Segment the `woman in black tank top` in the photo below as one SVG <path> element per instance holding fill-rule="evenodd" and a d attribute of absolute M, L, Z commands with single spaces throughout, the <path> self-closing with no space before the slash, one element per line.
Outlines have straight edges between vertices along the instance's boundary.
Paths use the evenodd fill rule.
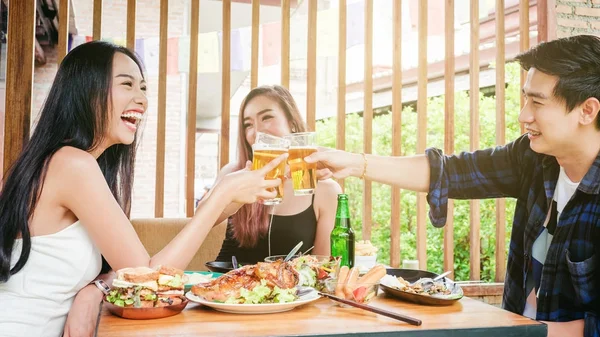
<path fill-rule="evenodd" d="M 300 251 L 305 251 L 314 245 L 313 254 L 322 255 L 330 255 L 329 236 L 334 224 L 337 199 L 337 194 L 342 192 L 340 186 L 331 179 L 318 182 L 313 196 L 294 196 L 291 183 L 287 178 L 284 182 L 284 196 L 281 205 L 267 206 L 257 203 L 242 206 L 232 207 L 233 214 L 228 219 L 227 233 L 217 260 L 222 261 L 231 261 L 231 256 L 235 255 L 238 261 L 249 263 L 263 261 L 266 256 L 287 254 L 298 242 L 304 241 Z M 288 90 L 280 85 L 257 87 L 250 92 L 243 101 L 240 108 L 238 128 L 238 161 L 227 165 L 221 170 L 220 175 L 243 169 L 248 161 L 252 160 L 252 146 L 257 131 L 280 137 L 291 133 L 307 131 L 294 100 Z"/>

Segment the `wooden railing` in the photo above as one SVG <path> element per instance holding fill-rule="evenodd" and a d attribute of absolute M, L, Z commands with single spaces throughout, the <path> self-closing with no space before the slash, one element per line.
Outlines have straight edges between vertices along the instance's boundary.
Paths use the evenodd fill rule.
<path fill-rule="evenodd" d="M 4 171 L 12 164 L 29 135 L 33 65 L 35 1 L 10 1 L 9 22 L 7 82 L 4 150 Z M 199 0 L 191 0 L 190 27 L 189 85 L 187 107 L 185 191 L 187 217 L 194 213 L 194 185 L 196 114 L 198 73 Z M 165 162 L 165 145 L 168 0 L 160 0 L 158 119 L 156 163 L 155 215 L 162 218 L 164 206 Z M 232 139 L 229 128 L 230 123 L 231 25 L 231 0 L 223 0 L 222 5 L 222 67 L 221 122 L 219 168 L 230 161 L 229 145 Z M 445 18 L 445 64 L 444 68 L 445 88 L 445 126 L 444 149 L 446 153 L 454 153 L 455 30 L 454 25 L 455 0 L 444 0 Z M 262 1 L 252 0 L 252 28 L 250 82 L 252 88 L 258 84 L 260 6 L 261 2 L 276 3 L 281 6 L 281 85 L 290 86 L 290 6 L 297 1 Z M 430 76 L 427 58 L 428 1 L 418 1 L 418 56 L 417 81 L 418 88 L 417 109 L 418 119 L 417 152 L 422 154 L 427 146 L 427 89 Z M 389 43 L 393 44 L 393 71 L 391 78 L 393 127 L 392 136 L 393 143 L 391 155 L 401 155 L 402 122 L 401 118 L 403 73 L 401 65 L 402 0 L 393 0 L 393 38 Z M 364 1 L 364 82 L 360 84 L 364 97 L 363 115 L 364 127 L 364 153 L 371 153 L 373 137 L 373 1 Z M 470 149 L 479 149 L 479 123 L 480 15 L 477 0 L 471 0 L 470 13 L 471 46 L 469 55 L 471 124 L 470 129 Z M 496 144 L 505 144 L 504 97 L 505 74 L 504 65 L 506 60 L 504 0 L 496 0 L 495 26 L 496 98 Z M 308 4 L 306 107 L 306 120 L 309 129 L 314 130 L 316 121 L 317 21 L 318 0 L 306 0 Z M 337 115 L 336 148 L 345 150 L 346 84 L 346 58 L 347 0 L 339 0 L 339 12 Z M 530 9 L 537 5 L 537 28 L 547 29 L 547 4 L 545 0 L 532 1 L 524 0 L 519 3 L 520 51 L 529 49 Z M 471 279 L 480 279 L 479 201 L 472 201 L 470 213 L 470 271 Z M 397 267 L 400 263 L 400 189 L 393 187 L 391 202 L 390 264 Z M 417 257 L 421 266 L 426 266 L 426 237 L 427 223 L 425 194 L 419 192 L 417 202 Z M 450 201 L 448 221 L 444 231 L 444 270 L 453 270 L 454 259 L 453 224 L 452 216 L 453 205 Z M 505 226 L 496 226 L 496 281 L 503 281 L 505 269 Z M 363 190 L 363 237 L 368 240 L 371 235 L 372 199 L 371 182 L 365 179 Z M 127 46 L 133 49 L 135 45 L 136 14 L 136 0 L 127 0 Z M 91 0 L 93 4 L 93 40 L 101 39 L 102 0 Z M 58 47 L 58 63 L 67 52 L 67 32 L 68 20 L 60 20 Z M 500 199 L 496 204 L 496 224 L 505 224 L 505 201 Z M 69 0 L 60 0 L 59 19 L 68 18 Z M 548 34 L 542 30 L 537 36 L 543 38 Z"/>

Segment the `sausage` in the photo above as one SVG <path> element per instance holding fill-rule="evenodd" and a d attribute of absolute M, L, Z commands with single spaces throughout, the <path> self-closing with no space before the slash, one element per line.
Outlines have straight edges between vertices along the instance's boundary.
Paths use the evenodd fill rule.
<path fill-rule="evenodd" d="M 335 287 L 335 296 L 340 297 L 344 297 L 343 287 L 349 273 L 349 269 L 348 266 L 342 266 L 338 272 L 338 276 L 337 283 Z"/>
<path fill-rule="evenodd" d="M 386 275 L 386 268 L 382 265 L 377 265 L 369 270 L 368 272 L 358 279 L 357 284 L 370 283 L 375 283 L 377 282 Z"/>
<path fill-rule="evenodd" d="M 348 300 L 353 298 L 352 293 L 359 277 L 359 270 L 357 267 L 353 267 L 350 271 L 347 279 L 343 289 L 344 289 L 345 296 Z"/>

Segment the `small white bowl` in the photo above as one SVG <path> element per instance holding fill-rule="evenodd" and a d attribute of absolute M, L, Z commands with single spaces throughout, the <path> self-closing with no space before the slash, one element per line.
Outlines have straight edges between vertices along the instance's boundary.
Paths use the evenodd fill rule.
<path fill-rule="evenodd" d="M 376 260 L 377 256 L 373 255 L 375 256 L 355 256 L 355 261 L 354 265 L 360 269 L 358 270 L 362 273 L 360 274 L 365 273 L 372 268 L 377 264 Z"/>

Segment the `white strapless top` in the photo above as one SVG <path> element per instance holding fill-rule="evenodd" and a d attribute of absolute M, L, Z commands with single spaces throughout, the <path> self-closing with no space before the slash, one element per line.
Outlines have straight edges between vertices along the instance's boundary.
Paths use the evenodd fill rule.
<path fill-rule="evenodd" d="M 78 221 L 72 225 L 54 234 L 32 237 L 31 252 L 28 260 L 23 269 L 14 275 L 5 283 L 0 283 L 0 336 L 62 336 L 63 330 L 67 315 L 77 292 L 96 278 L 100 271 L 102 263 L 101 256 L 88 234 L 84 226 Z M 20 254 L 22 242 L 19 238 L 15 243 L 12 255 L 11 266 L 15 264 Z"/>

